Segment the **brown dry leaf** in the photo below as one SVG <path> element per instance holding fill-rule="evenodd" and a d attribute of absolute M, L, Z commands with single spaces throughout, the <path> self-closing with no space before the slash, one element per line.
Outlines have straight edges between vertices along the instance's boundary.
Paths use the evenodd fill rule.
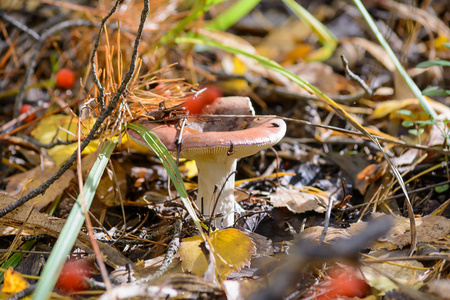
<path fill-rule="evenodd" d="M 336 228 L 328 228 L 327 233 L 324 240 L 326 242 L 332 242 L 341 239 L 349 239 L 352 235 L 348 233 L 346 229 Z M 319 240 L 321 236 L 324 229 L 324 227 L 322 226 L 314 226 L 307 228 L 302 232 L 300 233 L 300 237 L 306 239 L 317 241 Z"/>
<path fill-rule="evenodd" d="M 245 233 L 233 228 L 211 232 L 210 239 L 215 251 L 215 259 L 217 264 L 216 269 L 220 276 L 224 277 L 234 272 L 239 270 L 250 262 L 250 257 L 256 253 L 256 248 L 254 243 L 250 237 Z M 182 240 L 179 251 L 183 270 L 190 272 L 198 276 L 203 276 L 209 265 L 208 261 L 201 249 L 203 242 L 201 235 L 197 235 Z"/>
<path fill-rule="evenodd" d="M 65 220 L 53 218 L 51 218 L 36 210 L 31 210 L 33 204 L 33 200 L 31 200 L 0 219 L 0 236 L 13 235 L 18 234 L 21 228 L 24 229 L 20 232 L 25 235 L 33 235 L 46 234 L 56 238 L 58 238 L 61 231 L 65 223 Z M 121 253 L 108 245 L 98 241 L 98 244 L 101 251 L 105 256 L 105 262 L 115 268 L 129 263 L 128 259 L 124 257 Z M 87 234 L 80 232 L 76 241 L 75 246 L 80 248 L 88 253 L 93 253 L 90 240 Z M 13 196 L 3 192 L 0 192 L 0 202 L 4 207 L 16 201 L 18 199 Z"/>
<path fill-rule="evenodd" d="M 415 218 L 418 243 L 427 243 L 444 247 L 450 247 L 450 241 L 447 237 L 450 233 L 450 220 L 444 217 L 428 215 L 424 217 Z M 372 249 L 401 249 L 410 244 L 410 223 L 408 218 L 398 216 L 394 216 L 394 224 L 389 232 L 383 237 L 378 239 Z M 368 222 L 353 223 L 350 227 L 346 229 L 328 228 L 325 241 L 332 241 L 341 238 L 347 238 L 356 234 L 365 228 Z M 305 229 L 301 234 L 302 237 L 314 240 L 319 239 L 323 230 L 323 226 L 316 226 Z M 371 216 L 375 218 L 385 216 L 380 213 L 375 213 Z"/>
<path fill-rule="evenodd" d="M 428 283 L 428 292 L 438 297 L 438 299 L 450 299 L 450 279 L 444 279 L 440 280 L 434 280 Z"/>
<path fill-rule="evenodd" d="M 344 44 L 348 43 L 362 48 L 372 55 L 376 59 L 382 64 L 383 64 L 385 68 L 392 72 L 396 71 L 395 70 L 395 66 L 389 57 L 384 49 L 378 44 L 359 37 L 353 37 L 349 38 L 343 38 L 339 41 Z"/>
<path fill-rule="evenodd" d="M 447 237 L 450 233 L 450 220 L 445 217 L 429 215 L 424 217 L 415 218 L 417 233 L 417 243 L 424 243 L 437 244 L 449 247 L 450 245 Z M 386 240 L 388 242 L 398 246 L 400 248 L 402 248 L 410 243 L 409 223 L 406 229 L 405 226 L 405 222 L 409 222 L 408 218 L 397 217 L 395 222 L 394 229 L 398 226 L 403 229 L 405 229 L 403 233 L 389 236 Z"/>
<path fill-rule="evenodd" d="M 122 197 L 124 198 L 127 192 L 127 183 L 126 172 L 119 162 L 112 160 L 114 171 L 109 168 L 107 168 L 103 175 L 98 187 L 96 191 L 96 198 L 104 205 L 108 207 L 119 205 L 121 197 L 117 193 L 121 193 Z M 117 180 L 117 186 L 116 183 L 116 178 Z"/>
<path fill-rule="evenodd" d="M 54 166 L 47 166 L 43 169 L 39 166 L 26 172 L 14 175 L 6 179 L 8 183 L 6 188 L 6 192 L 17 197 L 21 195 L 25 186 L 26 186 L 25 194 L 36 188 L 53 175 L 59 168 Z M 71 181 L 75 176 L 73 171 L 69 169 L 46 190 L 45 194 L 37 196 L 33 201 L 37 201 L 36 209 L 40 210 L 56 199 L 69 185 Z"/>
<path fill-rule="evenodd" d="M 11 267 L 5 272 L 4 284 L 1 290 L 1 292 L 14 294 L 19 292 L 23 290 L 28 286 L 28 282 L 23 278 L 19 272 L 15 272 Z"/>
<path fill-rule="evenodd" d="M 282 187 L 278 187 L 276 191 L 270 195 L 270 199 L 271 203 L 276 207 L 287 207 L 291 211 L 295 213 L 301 213 L 313 210 L 320 213 L 327 211 L 328 202 L 328 198 L 321 194 L 309 191 L 302 191 L 294 189 L 289 189 Z"/>
<path fill-rule="evenodd" d="M 370 264 L 370 266 L 362 266 L 361 269 L 368 284 L 378 290 L 383 294 L 388 291 L 395 289 L 399 287 L 386 276 L 393 278 L 400 283 L 406 284 L 406 285 L 417 289 L 421 287 L 424 283 L 421 277 L 426 271 L 421 263 L 415 260 L 406 260 L 404 261 L 396 261 L 395 264 L 381 263 Z"/>
<path fill-rule="evenodd" d="M 371 164 L 358 173 L 356 177 L 355 186 L 359 191 L 362 195 L 364 195 L 367 188 L 371 183 L 375 182 L 384 175 L 385 172 L 387 168 L 387 163 L 385 162 L 381 162 L 383 163 L 375 164 Z"/>

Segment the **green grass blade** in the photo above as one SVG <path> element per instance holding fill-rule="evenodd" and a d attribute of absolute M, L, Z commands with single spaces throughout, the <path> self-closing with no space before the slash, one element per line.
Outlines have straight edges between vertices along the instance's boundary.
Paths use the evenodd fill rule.
<path fill-rule="evenodd" d="M 415 67 L 420 68 L 426 68 L 434 66 L 437 66 L 450 67 L 450 61 L 444 60 L 433 60 L 431 61 L 425 61 L 420 63 Z"/>
<path fill-rule="evenodd" d="M 239 54 L 253 59 L 265 67 L 273 70 L 283 75 L 291 80 L 332 107 L 335 111 L 338 114 L 362 133 L 373 142 L 375 143 L 382 153 L 389 165 L 404 193 L 410 218 L 411 226 L 411 254 L 416 246 L 415 221 L 412 206 L 403 180 L 397 168 L 394 166 L 389 157 L 377 139 L 373 136 L 361 125 L 334 101 L 323 93 L 317 88 L 284 68 L 277 63 L 271 60 L 261 56 L 248 53 L 243 50 L 223 45 L 220 43 L 199 37 L 198 38 L 180 37 L 175 40 L 176 43 L 189 43 L 206 45 L 224 50 L 234 54 Z"/>
<path fill-rule="evenodd" d="M 32 299 L 37 300 L 48 299 L 56 283 L 64 263 L 67 257 L 75 243 L 79 232 L 85 220 L 81 194 L 74 205 L 57 241 L 54 246 L 49 258 L 46 263 L 42 272 L 41 277 L 33 294 Z M 84 205 L 88 211 L 103 173 L 106 167 L 112 152 L 117 144 L 117 142 L 107 141 L 104 146 L 92 168 L 84 185 Z"/>
<path fill-rule="evenodd" d="M 353 0 L 353 1 L 360 11 L 362 15 L 373 32 L 381 45 L 385 50 L 393 62 L 395 66 L 399 73 L 405 81 L 415 96 L 416 96 L 425 112 L 426 112 L 431 119 L 437 119 L 437 114 L 433 108 L 425 98 L 420 90 L 415 83 L 410 77 L 407 73 L 391 48 L 382 35 L 377 26 L 360 0 Z"/>
<path fill-rule="evenodd" d="M 330 32 L 326 26 L 325 26 L 319 21 L 303 7 L 293 0 L 283 0 L 284 3 L 293 11 L 296 16 L 314 32 L 317 36 L 320 42 L 323 46 L 323 48 L 315 51 L 316 55 L 314 55 L 308 60 L 320 60 L 320 61 L 328 59 L 334 52 L 338 44 L 338 40 L 333 33 Z"/>
<path fill-rule="evenodd" d="M 209 22 L 205 27 L 205 28 L 213 30 L 225 31 L 226 30 L 237 22 L 251 11 L 261 0 L 239 0 L 226 10 Z"/>
<path fill-rule="evenodd" d="M 4 269 L 8 269 L 10 267 L 15 268 L 22 260 L 24 258 L 23 253 L 14 253 L 9 257 L 7 261 L 2 264 L 0 268 Z M 20 250 L 23 251 L 27 251 L 32 249 L 33 248 L 36 241 L 32 240 L 33 241 L 28 241 L 21 246 L 20 245 Z M 0 273 L 0 283 L 2 283 L 4 279 L 4 273 Z M 16 246 L 15 251 L 17 248 Z"/>
<path fill-rule="evenodd" d="M 211 6 L 220 3 L 226 0 L 205 0 L 203 1 L 195 1 L 195 5 L 190 11 L 189 15 L 183 19 L 177 22 L 177 25 L 168 32 L 161 38 L 159 43 L 164 44 L 169 42 L 179 35 L 182 31 L 186 29 L 188 25 L 189 25 L 196 20 L 206 12 L 210 9 Z"/>
<path fill-rule="evenodd" d="M 175 161 L 165 146 L 153 132 L 149 130 L 143 125 L 139 124 L 129 123 L 127 127 L 137 132 L 146 142 L 149 146 L 155 153 L 161 161 L 163 165 L 171 179 L 180 197 L 183 204 L 193 220 L 198 230 L 202 233 L 202 227 L 193 207 L 190 202 L 182 178 Z"/>

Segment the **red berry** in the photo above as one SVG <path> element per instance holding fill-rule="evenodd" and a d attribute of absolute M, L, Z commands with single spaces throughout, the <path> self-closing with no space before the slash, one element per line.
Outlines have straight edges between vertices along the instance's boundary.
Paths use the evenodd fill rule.
<path fill-rule="evenodd" d="M 32 108 L 32 106 L 27 104 L 26 104 L 22 105 L 22 106 L 20 110 L 20 114 L 22 114 L 26 112 L 30 109 Z M 35 114 L 34 113 L 28 116 L 24 119 L 24 122 L 29 122 L 31 121 L 35 118 Z"/>
<path fill-rule="evenodd" d="M 56 77 L 56 82 L 59 87 L 65 89 L 70 89 L 72 86 L 75 80 L 75 76 L 72 70 L 65 68 L 62 69 L 57 72 Z"/>
<path fill-rule="evenodd" d="M 193 115 L 200 114 L 205 106 L 214 102 L 217 98 L 222 96 L 222 93 L 218 87 L 209 83 L 208 85 L 203 86 L 197 94 L 188 98 L 184 105 L 185 109 L 188 113 Z"/>
<path fill-rule="evenodd" d="M 211 84 L 207 84 L 203 86 L 202 86 L 200 90 L 201 92 L 198 96 L 198 97 L 203 100 L 201 101 L 206 104 L 204 105 L 213 103 L 216 99 L 222 96 L 222 92 L 221 91 L 216 85 Z"/>
<path fill-rule="evenodd" d="M 85 290 L 89 288 L 88 279 L 93 276 L 92 272 L 93 270 L 91 263 L 84 259 L 80 259 L 76 260 L 74 259 L 70 259 L 66 261 L 63 267 L 56 284 L 57 289 L 63 292 L 68 292 L 81 291 Z"/>
<path fill-rule="evenodd" d="M 331 278 L 324 281 L 327 282 L 320 285 L 327 291 L 321 295 L 316 299 L 321 300 L 335 299 L 341 297 L 350 297 L 348 298 L 357 297 L 365 297 L 369 291 L 369 287 L 366 282 L 357 276 L 356 272 L 348 271 L 336 271 L 331 273 Z"/>

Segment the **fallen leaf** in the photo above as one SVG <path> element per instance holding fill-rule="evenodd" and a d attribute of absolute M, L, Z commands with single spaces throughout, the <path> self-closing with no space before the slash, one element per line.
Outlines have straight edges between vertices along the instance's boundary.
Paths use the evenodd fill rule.
<path fill-rule="evenodd" d="M 427 243 L 441 247 L 450 248 L 450 239 L 447 237 L 450 232 L 450 220 L 445 217 L 429 215 L 428 216 L 415 218 L 417 235 L 417 243 Z M 410 222 L 408 218 L 398 216 L 394 216 L 394 224 L 390 230 L 385 236 L 378 239 L 371 249 L 401 249 L 410 244 Z M 340 238 L 348 238 L 358 233 L 365 228 L 368 222 L 353 223 L 349 228 L 344 229 L 338 228 L 327 228 L 327 234 L 324 241 L 331 242 Z M 322 234 L 323 226 L 314 226 L 306 229 L 300 234 L 302 237 L 313 240 L 318 240 Z M 375 213 L 371 215 L 374 218 L 385 216 L 380 213 Z"/>
<path fill-rule="evenodd" d="M 1 291 L 5 293 L 9 293 L 14 294 L 19 292 L 25 289 L 28 285 L 27 281 L 23 278 L 19 272 L 15 272 L 11 267 L 8 269 L 5 274 L 4 283 L 2 288 Z"/>
<path fill-rule="evenodd" d="M 364 195 L 368 186 L 372 183 L 377 181 L 377 180 L 383 176 L 387 168 L 387 164 L 386 162 L 382 162 L 382 163 L 375 164 L 371 164 L 365 168 L 360 172 L 357 174 L 355 182 L 355 186 L 362 195 Z"/>
<path fill-rule="evenodd" d="M 405 109 L 407 108 L 413 112 L 418 112 L 423 111 L 417 98 L 411 98 L 409 99 L 395 100 L 385 101 L 378 104 L 373 113 L 371 117 L 374 119 L 378 119 L 390 115 L 397 117 L 400 117 L 400 115 L 394 113 L 401 109 Z M 444 104 L 440 103 L 429 98 L 425 97 L 433 108 L 435 109 L 438 114 L 442 114 L 449 115 L 450 113 L 450 108 Z"/>
<path fill-rule="evenodd" d="M 438 297 L 438 299 L 450 299 L 450 279 L 443 279 L 439 280 L 434 280 L 428 283 L 428 292 Z"/>
<path fill-rule="evenodd" d="M 65 223 L 64 219 L 51 218 L 37 210 L 31 211 L 33 200 L 26 203 L 0 219 L 0 236 L 15 235 L 20 232 L 25 235 L 33 235 L 46 234 L 56 238 L 58 238 L 61 231 Z M 99 241 L 97 241 L 99 247 L 101 251 L 105 256 L 105 262 L 114 267 L 127 264 L 130 261 L 117 250 Z M 75 246 L 89 253 L 93 253 L 89 236 L 83 232 L 79 232 Z M 0 192 L 0 202 L 4 207 L 16 201 L 18 199 L 4 192 Z"/>
<path fill-rule="evenodd" d="M 59 168 L 54 166 L 52 167 L 47 166 L 43 169 L 39 166 L 31 170 L 14 175 L 6 179 L 8 183 L 6 188 L 6 192 L 15 196 L 20 196 L 25 188 L 25 194 L 36 188 L 53 175 Z M 46 193 L 42 195 L 39 195 L 33 200 L 37 202 L 36 210 L 40 210 L 56 199 L 56 197 L 60 196 L 64 190 L 68 187 L 71 181 L 75 176 L 73 171 L 69 169 L 47 189 Z"/>
<path fill-rule="evenodd" d="M 417 289 L 424 285 L 423 279 L 420 277 L 427 271 L 423 264 L 415 260 L 405 260 L 403 261 L 395 261 L 395 263 L 389 263 L 385 262 L 381 263 L 372 263 L 369 265 L 364 265 L 360 267 L 368 284 L 378 290 L 383 294 L 388 291 L 398 288 L 397 284 L 388 278 L 393 278 L 398 282 Z M 407 256 L 407 253 L 403 251 L 384 251 L 382 257 Z"/>
<path fill-rule="evenodd" d="M 219 275 L 224 277 L 234 272 L 239 270 L 250 262 L 250 258 L 256 251 L 255 245 L 251 238 L 245 233 L 233 228 L 215 231 L 211 233 L 210 238 L 212 244 L 215 250 L 216 269 Z M 182 262 L 182 270 L 190 272 L 198 276 L 203 276 L 209 265 L 208 261 L 201 249 L 203 241 L 200 235 L 196 235 L 182 240 L 179 251 Z"/>
<path fill-rule="evenodd" d="M 287 207 L 291 211 L 295 213 L 301 213 L 313 210 L 320 213 L 327 211 L 328 202 L 328 198 L 321 194 L 314 192 L 306 190 L 302 191 L 294 189 L 289 189 L 280 187 L 270 196 L 270 200 L 274 207 Z"/>

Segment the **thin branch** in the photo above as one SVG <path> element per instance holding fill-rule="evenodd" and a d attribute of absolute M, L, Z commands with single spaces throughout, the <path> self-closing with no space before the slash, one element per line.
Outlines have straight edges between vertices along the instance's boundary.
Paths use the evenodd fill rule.
<path fill-rule="evenodd" d="M 149 10 L 149 1 L 145 0 L 138 31 L 136 37 L 129 69 L 122 80 L 121 85 L 107 107 L 103 110 L 100 113 L 90 132 L 80 145 L 80 151 L 83 151 L 94 137 L 106 119 L 117 107 L 118 101 L 123 94 L 135 70 L 136 64 L 136 60 L 144 26 Z M 47 189 L 71 167 L 76 160 L 78 148 L 66 162 L 62 165 L 60 169 L 46 181 L 37 188 L 32 190 L 26 195 L 22 197 L 15 202 L 5 207 L 0 210 L 0 218 L 11 212 L 13 210 L 22 205 L 31 199 L 41 194 L 44 194 Z"/>
<path fill-rule="evenodd" d="M 348 65 L 348 61 L 344 55 L 341 55 L 341 58 L 344 69 L 347 76 L 352 80 L 356 82 L 364 89 L 367 94 L 367 95 L 372 96 L 373 94 L 373 90 L 357 75 L 350 70 Z"/>
<path fill-rule="evenodd" d="M 43 47 L 48 38 L 55 34 L 55 32 L 61 31 L 61 30 L 73 27 L 90 26 L 98 26 L 90 21 L 80 20 L 70 20 L 59 23 L 54 26 L 50 28 L 44 33 L 40 37 L 35 45 L 31 56 L 29 65 L 26 70 L 23 80 L 20 85 L 19 90 L 16 96 L 14 106 L 14 117 L 18 116 L 20 112 L 20 109 L 23 103 L 25 90 L 31 77 L 31 74 L 33 74 L 37 64 L 38 55 Z"/>
<path fill-rule="evenodd" d="M 102 111 L 105 107 L 104 96 L 104 88 L 101 84 L 99 80 L 96 72 L 95 63 L 95 59 L 100 40 L 103 29 L 107 21 L 112 15 L 116 10 L 119 4 L 123 2 L 123 0 L 117 0 L 114 5 L 110 11 L 102 20 L 100 24 L 100 28 L 97 36 L 91 57 L 92 75 L 93 75 L 95 84 L 96 84 L 100 94 L 99 99 Z"/>
<path fill-rule="evenodd" d="M 37 32 L 32 29 L 21 23 L 15 19 L 11 17 L 4 11 L 0 11 L 0 17 L 7 21 L 8 22 L 12 25 L 16 27 L 22 31 L 26 33 L 34 39 L 38 41 L 41 37 Z"/>
<path fill-rule="evenodd" d="M 175 255 L 178 250 L 180 243 L 180 238 L 182 226 L 182 222 L 180 219 L 176 219 L 174 225 L 174 233 L 173 238 L 169 244 L 166 254 L 162 263 L 158 270 L 156 272 L 149 276 L 135 281 L 134 284 L 139 284 L 149 282 L 161 276 L 166 272 L 172 261 Z"/>

